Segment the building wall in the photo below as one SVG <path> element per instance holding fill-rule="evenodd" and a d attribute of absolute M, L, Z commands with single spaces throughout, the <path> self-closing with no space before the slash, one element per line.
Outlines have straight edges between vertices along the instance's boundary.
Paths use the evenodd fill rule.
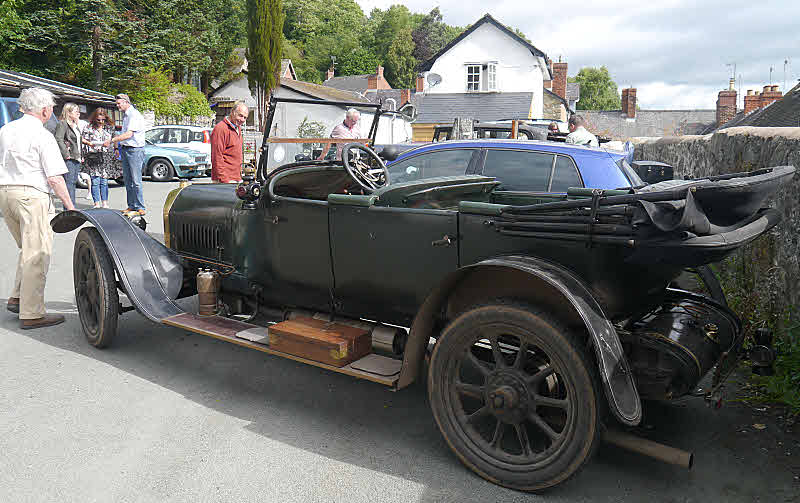
<path fill-rule="evenodd" d="M 566 110 L 562 102 L 555 97 L 546 93 L 545 92 L 543 99 L 543 111 L 542 118 L 552 120 L 565 121 L 568 119 Z"/>
<path fill-rule="evenodd" d="M 544 60 L 534 57 L 529 50 L 518 42 L 489 23 L 485 23 L 437 59 L 432 66 L 430 72 L 439 74 L 442 78 L 442 82 L 432 87 L 425 84 L 425 93 L 466 93 L 466 70 L 465 63 L 482 63 L 494 61 L 498 62 L 497 71 L 497 86 L 499 92 L 534 92 L 533 118 L 542 117 L 543 71 Z"/>
<path fill-rule="evenodd" d="M 712 135 L 663 138 L 634 138 L 636 159 L 654 159 L 668 163 L 676 167 L 675 178 L 709 176 L 723 173 L 748 171 L 767 167 L 791 165 L 800 170 L 800 128 L 735 127 L 719 131 Z M 800 176 L 795 175 L 791 182 L 785 184 L 768 205 L 779 208 L 784 220 L 771 231 L 754 242 L 735 252 L 734 257 L 740 264 L 748 264 L 747 268 L 758 280 L 755 285 L 759 299 L 764 299 L 770 304 L 762 307 L 774 313 L 782 313 L 791 306 L 800 306 L 800 197 Z M 793 316 L 800 317 L 796 310 Z"/>

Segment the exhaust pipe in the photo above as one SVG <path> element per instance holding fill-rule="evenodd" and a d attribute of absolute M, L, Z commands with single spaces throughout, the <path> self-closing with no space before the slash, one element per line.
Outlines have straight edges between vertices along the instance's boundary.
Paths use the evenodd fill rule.
<path fill-rule="evenodd" d="M 606 430 L 602 436 L 603 441 L 622 448 L 645 455 L 663 462 L 679 466 L 686 469 L 691 469 L 693 462 L 693 453 L 662 444 L 627 433 L 615 430 Z"/>

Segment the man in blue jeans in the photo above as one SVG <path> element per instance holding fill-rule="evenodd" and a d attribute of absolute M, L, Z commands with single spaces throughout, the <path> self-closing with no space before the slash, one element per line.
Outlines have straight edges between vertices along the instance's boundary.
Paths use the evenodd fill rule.
<path fill-rule="evenodd" d="M 142 189 L 142 170 L 143 170 L 145 138 L 144 134 L 145 124 L 143 116 L 132 104 L 127 94 L 119 94 L 115 96 L 117 108 L 124 114 L 121 134 L 105 142 L 106 148 L 112 143 L 118 143 L 121 156 L 124 181 L 126 189 L 128 208 L 123 212 L 129 215 L 133 214 L 146 215 Z"/>

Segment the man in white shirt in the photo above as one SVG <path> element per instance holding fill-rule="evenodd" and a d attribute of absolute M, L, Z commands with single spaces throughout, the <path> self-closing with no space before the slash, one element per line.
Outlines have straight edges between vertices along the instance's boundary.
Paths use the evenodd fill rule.
<path fill-rule="evenodd" d="M 585 121 L 583 117 L 574 113 L 569 119 L 568 126 L 570 132 L 567 136 L 565 140 L 566 143 L 597 147 L 599 144 L 597 137 L 585 129 Z"/>
<path fill-rule="evenodd" d="M 19 314 L 21 329 L 31 329 L 59 324 L 65 320 L 63 315 L 46 313 L 44 301 L 44 289 L 52 251 L 53 233 L 49 223 L 54 213 L 51 191 L 61 200 L 65 210 L 75 210 L 63 176 L 68 171 L 54 137 L 44 126 L 52 114 L 55 101 L 50 92 L 40 88 L 22 90 L 17 104 L 24 115 L 0 128 L 0 210 L 8 228 L 20 249 L 13 290 L 8 300 L 7 310 Z"/>
<path fill-rule="evenodd" d="M 117 94 L 116 99 L 117 108 L 124 113 L 122 133 L 105 143 L 106 148 L 112 143 L 119 143 L 122 162 L 123 176 L 126 189 L 127 201 L 127 209 L 123 212 L 129 214 L 146 215 L 142 189 L 142 173 L 144 160 L 145 132 L 145 122 L 143 116 L 132 104 L 127 94 Z"/>
<path fill-rule="evenodd" d="M 343 122 L 335 126 L 332 131 L 330 137 L 341 139 L 357 139 L 361 138 L 361 133 L 358 125 L 360 117 L 360 112 L 356 109 L 352 108 L 347 110 Z M 344 143 L 337 143 L 337 150 L 336 159 L 341 160 Z M 332 144 L 328 143 L 317 160 L 324 160 Z"/>

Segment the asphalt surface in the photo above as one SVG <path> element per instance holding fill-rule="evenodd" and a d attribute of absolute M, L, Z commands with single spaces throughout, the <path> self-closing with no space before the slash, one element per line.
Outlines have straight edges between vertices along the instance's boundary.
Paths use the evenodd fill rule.
<path fill-rule="evenodd" d="M 381 386 L 150 322 L 134 311 L 123 315 L 112 347 L 100 351 L 86 344 L 78 319 L 72 285 L 73 233 L 56 236 L 46 293 L 48 309 L 66 314 L 65 325 L 23 332 L 13 313 L 0 313 L 0 502 L 230 502 L 436 502 L 440 501 L 661 502 L 779 502 L 800 500 L 800 447 L 797 436 L 787 436 L 772 416 L 754 418 L 752 408 L 735 403 L 715 412 L 697 399 L 646 407 L 646 432 L 651 439 L 695 451 L 695 466 L 690 472 L 609 446 L 602 446 L 594 460 L 572 480 L 542 495 L 523 494 L 488 483 L 463 467 L 441 438 L 429 410 L 424 386 L 418 385 L 394 394 Z M 150 233 L 162 235 L 161 203 L 176 183 L 144 182 Z M 12 285 L 17 249 L 4 224 L 0 228 L 0 254 L 6 266 L 0 276 L 0 303 L 4 304 Z M 125 190 L 111 182 L 111 207 L 125 208 Z"/>

